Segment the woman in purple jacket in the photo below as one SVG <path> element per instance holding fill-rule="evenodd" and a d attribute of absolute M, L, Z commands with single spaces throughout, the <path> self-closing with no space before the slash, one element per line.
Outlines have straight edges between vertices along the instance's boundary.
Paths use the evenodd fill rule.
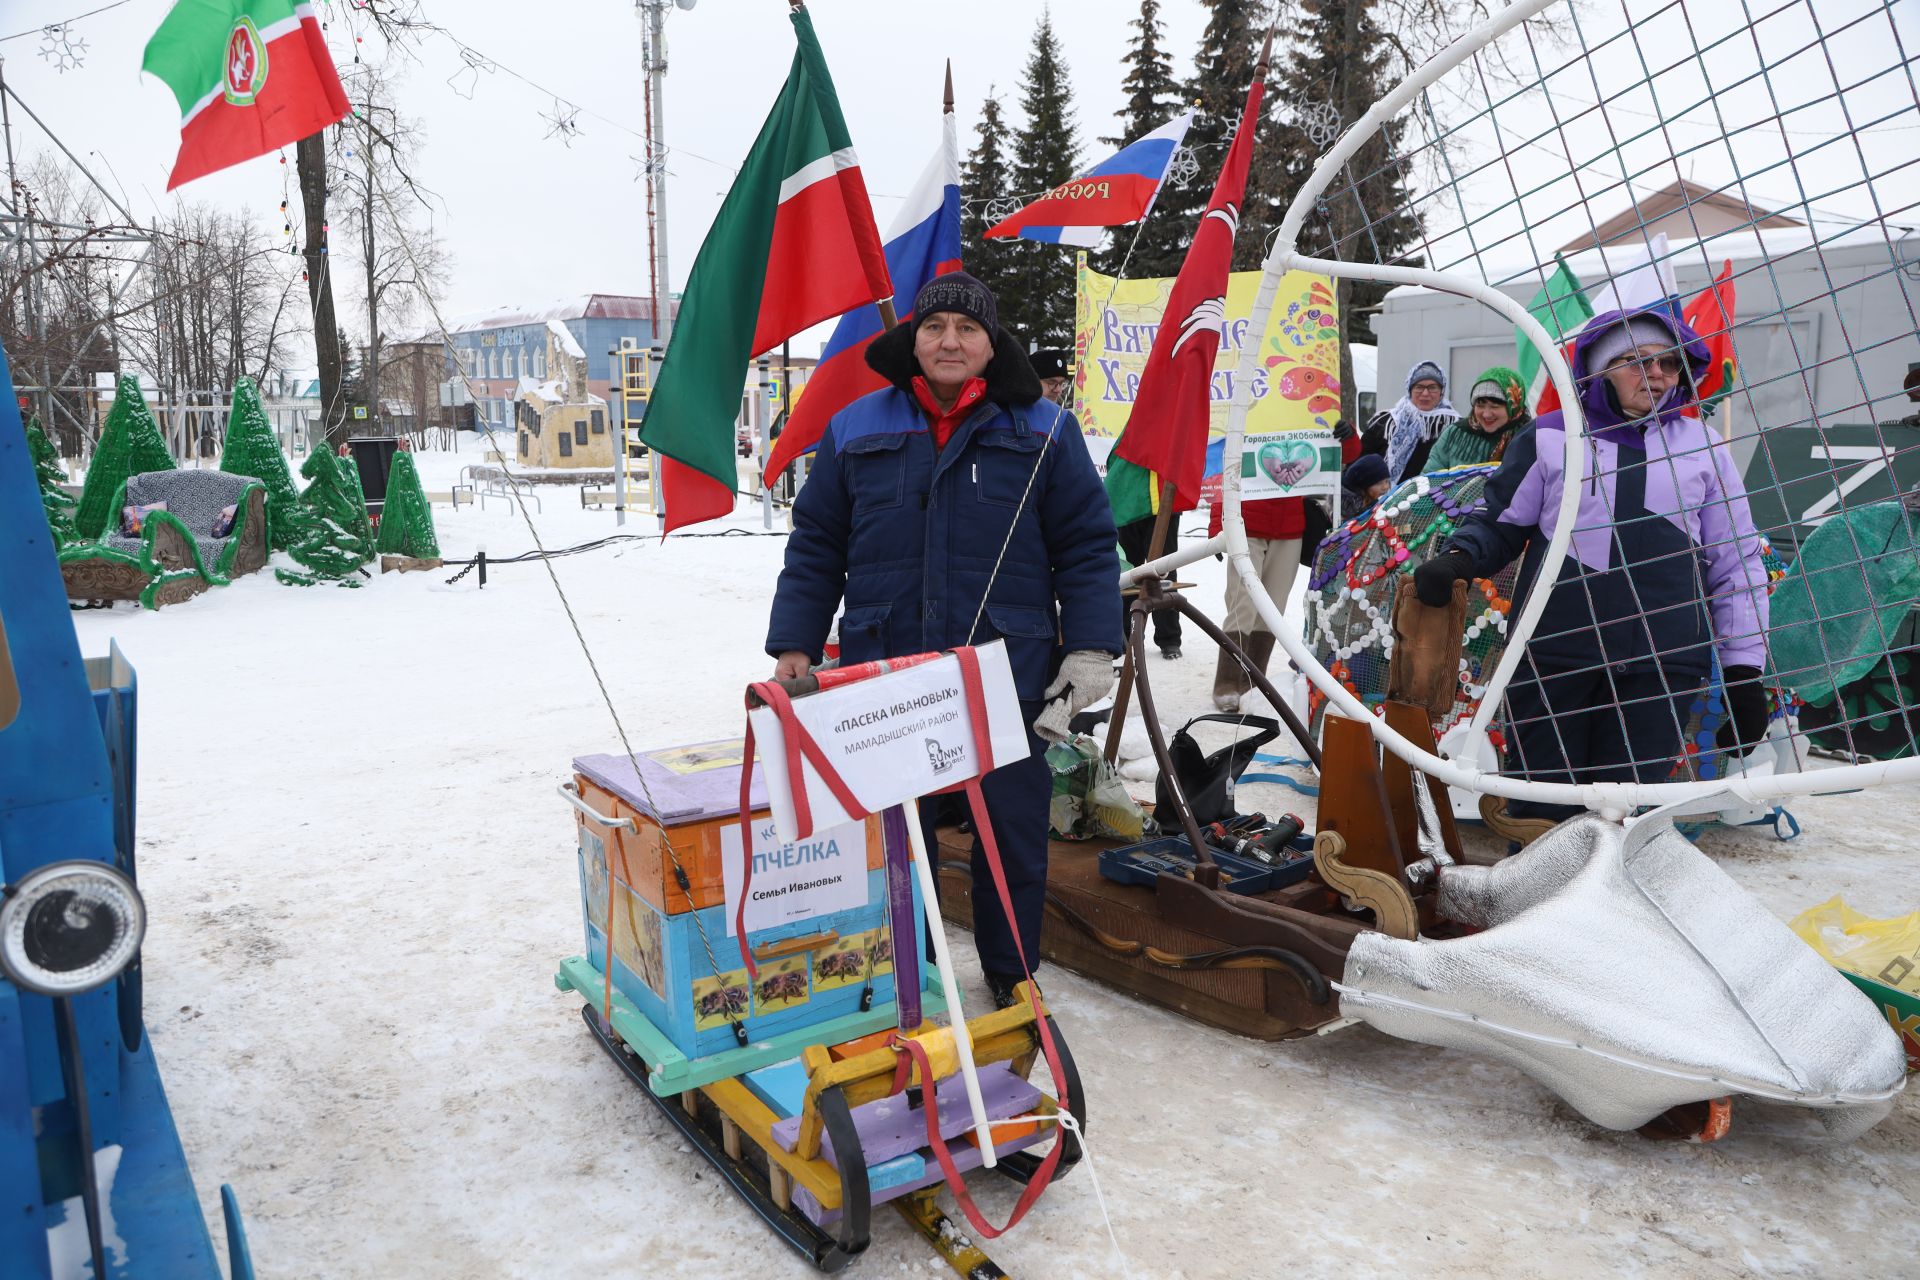
<path fill-rule="evenodd" d="M 1509 767 L 1531 779 L 1557 782 L 1662 781 L 1680 750 L 1689 703 L 1709 676 L 1717 650 L 1731 715 L 1719 738 L 1722 747 L 1751 746 L 1764 736 L 1767 714 L 1761 686 L 1768 608 L 1760 544 L 1729 446 L 1699 418 L 1685 415 L 1710 356 L 1696 333 L 1664 311 L 1597 316 L 1575 341 L 1573 368 L 1585 417 L 1584 464 L 1574 531 L 1547 601 L 1507 693 Z M 1558 521 L 1564 488 L 1565 436 L 1562 415 L 1554 411 L 1514 436 L 1478 510 L 1461 523 L 1444 550 L 1414 572 L 1416 591 L 1428 606 L 1446 605 L 1456 579 L 1489 576 L 1522 557 L 1516 597 L 1528 595 Z M 1509 817 L 1563 819 L 1579 808 L 1520 801 L 1508 803 Z"/>

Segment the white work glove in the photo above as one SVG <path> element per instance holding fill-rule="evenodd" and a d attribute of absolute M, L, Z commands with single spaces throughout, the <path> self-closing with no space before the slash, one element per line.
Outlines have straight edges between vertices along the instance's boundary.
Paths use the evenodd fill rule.
<path fill-rule="evenodd" d="M 1058 674 L 1043 694 L 1048 703 L 1033 724 L 1034 731 L 1049 742 L 1064 742 L 1072 736 L 1068 726 L 1070 717 L 1108 695 L 1114 683 L 1113 658 L 1104 651 L 1070 651 L 1064 658 Z"/>

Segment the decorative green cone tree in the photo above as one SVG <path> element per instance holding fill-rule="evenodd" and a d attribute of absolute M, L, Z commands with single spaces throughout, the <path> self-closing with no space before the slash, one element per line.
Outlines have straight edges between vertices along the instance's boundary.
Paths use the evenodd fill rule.
<path fill-rule="evenodd" d="M 301 500 L 277 436 L 265 412 L 253 379 L 243 376 L 235 382 L 232 406 L 220 462 L 220 471 L 257 478 L 265 484 L 269 542 L 273 550 L 291 550 L 304 531 L 295 511 Z"/>
<path fill-rule="evenodd" d="M 311 454 L 300 471 L 310 482 L 300 499 L 307 520 L 296 544 L 290 549 L 294 560 L 309 572 L 305 575 L 277 569 L 276 576 L 283 582 L 307 586 L 323 580 L 359 587 L 356 571 L 373 557 L 373 536 L 356 467 L 349 461 L 340 459 L 330 450 L 321 446 Z"/>
<path fill-rule="evenodd" d="M 426 498 L 410 451 L 403 449 L 394 453 L 376 548 L 378 552 L 418 558 L 440 558 L 440 553 L 429 502 Z"/>
<path fill-rule="evenodd" d="M 96 539 L 117 520 L 119 514 L 111 508 L 124 481 L 131 475 L 176 468 L 135 376 L 123 375 L 119 380 L 117 392 L 87 472 L 75 520 L 77 532 L 83 539 Z"/>
<path fill-rule="evenodd" d="M 41 430 L 36 416 L 25 429 L 30 456 L 34 464 L 43 506 L 56 548 L 77 538 L 74 515 L 78 502 L 62 487 L 67 478 L 60 464 L 57 451 Z"/>

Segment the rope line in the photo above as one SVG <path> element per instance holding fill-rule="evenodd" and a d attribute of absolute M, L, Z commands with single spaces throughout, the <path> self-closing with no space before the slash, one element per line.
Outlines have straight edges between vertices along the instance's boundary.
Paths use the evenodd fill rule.
<path fill-rule="evenodd" d="M 516 482 L 508 486 L 512 501 L 535 544 L 539 561 L 546 569 L 557 596 L 648 807 L 647 819 L 660 830 L 659 844 L 671 865 L 676 882 L 689 902 L 689 913 L 714 976 L 723 974 L 706 927 L 694 902 L 691 880 L 670 840 L 629 735 L 571 602 L 553 566 L 553 556 L 549 554 Z M 374 188 L 395 227 L 395 235 L 417 275 L 424 279 L 411 240 L 396 216 L 383 183 Z M 427 304 L 446 351 L 454 352 L 452 338 L 435 296 L 423 285 L 420 291 Z M 501 462 L 502 471 L 512 480 L 514 472 L 505 460 L 511 452 L 501 448 L 491 424 L 475 415 Z M 742 1047 L 746 1044 L 746 1032 L 741 1019 L 729 1013 L 727 1020 Z M 605 982 L 612 988 L 612 923 L 609 919 Z M 455 358 L 454 367 L 471 397 L 473 386 L 462 364 Z M 613 868 L 609 859 L 609 879 L 613 879 Z"/>

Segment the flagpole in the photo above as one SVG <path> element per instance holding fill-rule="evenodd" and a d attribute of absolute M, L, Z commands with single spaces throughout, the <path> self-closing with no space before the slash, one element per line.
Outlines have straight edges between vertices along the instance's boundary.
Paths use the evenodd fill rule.
<path fill-rule="evenodd" d="M 1122 667 L 1116 689 L 1104 754 L 1108 764 L 1117 764 L 1119 747 L 1135 674 L 1133 664 L 1133 646 L 1129 643 L 1124 646 Z M 1164 554 L 1166 537 L 1173 519 L 1172 503 L 1175 491 L 1170 480 L 1157 476 L 1159 502 L 1146 559 L 1149 563 Z M 1266 35 L 1256 67 L 1256 82 L 1263 82 L 1269 70 L 1272 43 L 1279 18 L 1278 11 Z M 1129 613 L 1126 625 L 1130 633 L 1131 618 Z M 1228 462 L 1223 457 L 1223 469 Z"/>

